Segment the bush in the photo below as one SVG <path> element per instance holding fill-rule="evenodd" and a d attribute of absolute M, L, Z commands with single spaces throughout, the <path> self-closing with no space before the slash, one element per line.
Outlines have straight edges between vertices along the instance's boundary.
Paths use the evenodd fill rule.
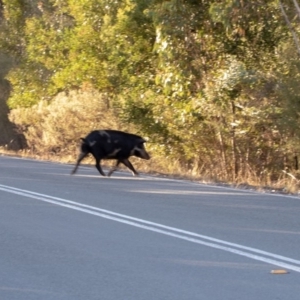
<path fill-rule="evenodd" d="M 18 108 L 11 111 L 9 116 L 11 121 L 16 124 L 25 136 L 29 149 L 36 154 L 43 154 L 48 153 L 66 155 L 75 155 L 80 137 L 84 137 L 90 131 L 96 129 L 107 129 L 111 128 L 116 129 L 122 128 L 115 111 L 111 106 L 107 95 L 99 92 L 91 88 L 75 90 L 58 94 L 51 102 L 42 101 L 30 108 Z"/>

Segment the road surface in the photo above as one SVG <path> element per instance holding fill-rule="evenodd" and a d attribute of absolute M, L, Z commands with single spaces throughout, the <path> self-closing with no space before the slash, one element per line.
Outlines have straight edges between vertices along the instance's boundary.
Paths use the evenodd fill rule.
<path fill-rule="evenodd" d="M 279 299 L 298 300 L 300 295 L 300 199 L 296 197 L 260 193 L 142 175 L 138 178 L 132 177 L 128 171 L 117 172 L 110 178 L 101 177 L 95 168 L 81 166 L 75 176 L 69 176 L 73 166 L 69 165 L 0 156 L 0 299 L 7 300 L 83 300 L 111 300 L 226 300 Z M 288 274 L 272 275 L 271 270 L 286 270 Z"/>

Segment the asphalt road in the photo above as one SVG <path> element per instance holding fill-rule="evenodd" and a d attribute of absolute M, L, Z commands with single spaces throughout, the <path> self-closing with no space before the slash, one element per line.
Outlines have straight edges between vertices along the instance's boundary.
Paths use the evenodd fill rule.
<path fill-rule="evenodd" d="M 75 177 L 69 175 L 74 166 L 1 156 L 0 161 L 0 300 L 93 300 L 220 300 L 281 299 L 298 300 L 300 295 L 300 199 L 296 197 L 266 194 L 198 184 L 186 181 L 172 180 L 142 175 L 138 178 L 132 177 L 130 172 L 115 172 L 112 178 L 101 178 L 94 167 L 80 167 Z M 270 271 L 286 269 L 287 274 L 275 275 Z"/>

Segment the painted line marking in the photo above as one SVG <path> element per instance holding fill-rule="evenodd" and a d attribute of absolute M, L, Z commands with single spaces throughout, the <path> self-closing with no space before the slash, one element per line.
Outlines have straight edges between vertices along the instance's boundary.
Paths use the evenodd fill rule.
<path fill-rule="evenodd" d="M 275 254 L 265 251 L 233 243 L 207 236 L 188 231 L 141 219 L 103 209 L 87 205 L 64 199 L 17 188 L 0 184 L 0 190 L 6 192 L 41 201 L 83 212 L 96 216 L 111 220 L 136 227 L 184 240 L 209 247 L 221 250 L 262 262 L 278 266 L 295 271 L 300 273 L 300 261 L 298 260 Z"/>

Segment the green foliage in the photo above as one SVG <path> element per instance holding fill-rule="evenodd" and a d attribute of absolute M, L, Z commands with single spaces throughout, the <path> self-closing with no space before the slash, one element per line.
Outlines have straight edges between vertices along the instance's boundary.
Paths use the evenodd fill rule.
<path fill-rule="evenodd" d="M 12 110 L 10 117 L 11 121 L 23 129 L 27 141 L 33 151 L 40 154 L 46 153 L 50 153 L 76 154 L 78 144 L 80 137 L 84 137 L 89 130 L 95 130 L 99 128 L 116 128 L 117 117 L 114 111 L 109 108 L 107 96 L 87 86 L 85 90 L 75 91 L 68 93 L 63 92 L 54 97 L 50 104 L 45 101 L 40 101 L 39 103 L 27 108 L 20 108 Z"/>
<path fill-rule="evenodd" d="M 53 111 L 62 119 L 65 110 L 57 111 L 65 105 L 56 101 L 56 96 L 62 92 L 71 93 L 91 88 L 110 99 L 107 111 L 118 112 L 113 127 L 126 123 L 150 138 L 154 151 L 197 173 L 205 171 L 217 179 L 234 180 L 252 175 L 265 180 L 265 174 L 271 173 L 273 178 L 279 178 L 283 168 L 290 167 L 289 160 L 298 151 L 300 98 L 298 90 L 299 59 L 296 49 L 292 46 L 292 36 L 276 0 L 214 0 L 127 0 L 123 1 L 101 0 L 46 0 L 36 1 L 4 0 L 3 19 L 0 23 L 0 49 L 12 62 L 9 70 L 3 71 L 13 88 L 8 104 L 12 109 L 13 120 L 32 134 L 28 141 L 32 146 L 41 133 L 33 134 L 31 129 L 36 127 L 34 119 Z M 283 5 L 295 31 L 299 33 L 299 25 L 294 17 L 296 13 L 292 1 L 284 0 Z M 69 131 L 78 132 L 71 126 L 66 126 L 66 130 L 56 129 L 67 136 Z M 53 145 L 66 143 L 54 134 Z M 85 105 L 90 105 L 92 99 L 86 95 L 87 99 L 79 98 Z M 21 111 L 30 116 L 26 122 L 21 120 Z M 44 131 L 51 131 L 50 120 Z M 102 124 L 98 118 L 95 126 Z M 43 115 L 38 113 L 43 106 Z"/>

